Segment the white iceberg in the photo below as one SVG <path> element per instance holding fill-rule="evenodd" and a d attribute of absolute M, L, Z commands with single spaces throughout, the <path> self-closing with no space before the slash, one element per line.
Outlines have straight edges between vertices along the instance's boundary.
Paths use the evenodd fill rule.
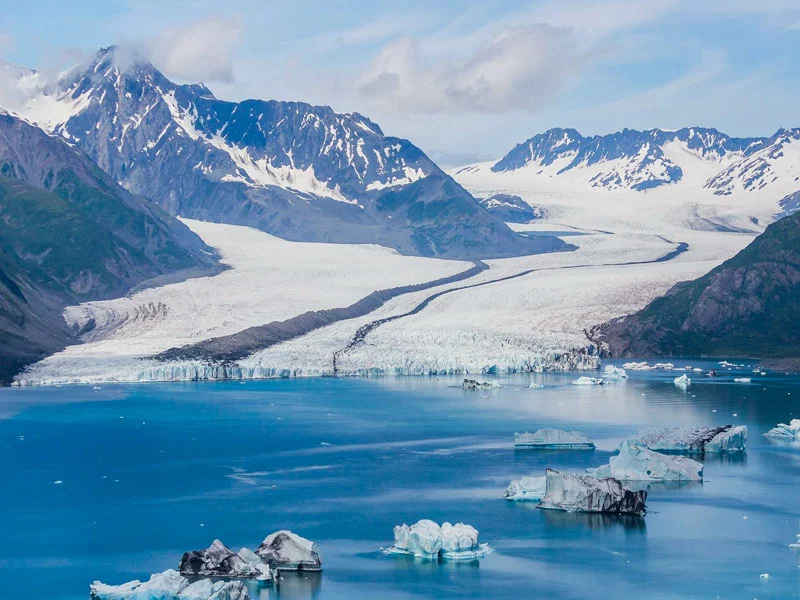
<path fill-rule="evenodd" d="M 740 377 L 738 378 L 734 378 L 734 382 L 739 383 L 751 383 L 752 379 L 749 377 Z"/>
<path fill-rule="evenodd" d="M 800 440 L 800 419 L 792 419 L 790 424 L 780 423 L 775 427 L 771 429 L 764 435 L 768 438 L 787 440 Z"/>
<path fill-rule="evenodd" d="M 274 569 L 292 571 L 321 571 L 322 560 L 315 543 L 287 530 L 281 530 L 266 537 L 255 553 Z"/>
<path fill-rule="evenodd" d="M 724 425 L 711 427 L 706 426 L 680 427 L 643 430 L 628 439 L 633 444 L 661 452 L 709 453 L 728 452 L 736 452 L 745 450 L 747 435 L 747 426 Z"/>
<path fill-rule="evenodd" d="M 624 368 L 620 368 L 613 365 L 607 365 L 604 369 L 603 375 L 603 379 L 614 380 L 620 380 L 627 379 L 628 376 Z"/>
<path fill-rule="evenodd" d="M 654 369 L 667 370 L 673 370 L 674 368 L 674 364 L 672 363 L 656 363 L 653 367 Z"/>
<path fill-rule="evenodd" d="M 504 494 L 505 498 L 510 501 L 540 501 L 544 496 L 546 492 L 546 476 L 539 477 L 522 477 L 521 479 L 511 481 Z"/>
<path fill-rule="evenodd" d="M 674 385 L 679 388 L 686 389 L 691 385 L 691 379 L 685 374 L 684 374 L 674 379 Z"/>
<path fill-rule="evenodd" d="M 595 449 L 595 444 L 581 433 L 576 431 L 567 431 L 549 428 L 542 428 L 533 433 L 526 432 L 522 433 L 514 433 L 514 439 L 515 447 L 553 449 L 561 448 L 568 449 Z"/>
<path fill-rule="evenodd" d="M 587 469 L 587 473 L 599 479 L 612 477 L 621 481 L 688 481 L 703 480 L 703 464 L 683 456 L 669 456 L 639 446 L 626 440 L 620 446 L 619 454 L 610 458 L 608 464 L 595 469 Z"/>
<path fill-rule="evenodd" d="M 209 579 L 202 579 L 193 583 L 174 570 L 169 570 L 162 573 L 154 574 L 146 583 L 136 580 L 116 586 L 106 584 L 96 581 L 90 586 L 90 596 L 92 600 L 250 600 L 246 589 L 241 581 L 213 581 Z"/>
<path fill-rule="evenodd" d="M 440 526 L 434 521 L 423 519 L 410 526 L 403 524 L 394 528 L 394 545 L 386 550 L 386 553 L 410 555 L 420 558 L 432 559 L 461 560 L 478 558 L 485 555 L 491 550 L 488 544 L 478 542 L 479 533 L 474 527 L 461 523 L 453 525 L 446 521 Z"/>
<path fill-rule="evenodd" d="M 548 468 L 546 474 L 546 493 L 539 504 L 539 508 L 577 512 L 595 512 L 621 514 L 645 515 L 647 491 L 634 491 L 624 487 L 620 481 L 612 478 L 601 479 L 559 472 Z"/>
<path fill-rule="evenodd" d="M 651 367 L 647 362 L 629 362 L 624 364 L 623 365 L 623 369 L 630 370 L 651 370 L 655 368 Z"/>
<path fill-rule="evenodd" d="M 603 378 L 597 378 L 582 376 L 572 382 L 573 385 L 603 385 Z"/>

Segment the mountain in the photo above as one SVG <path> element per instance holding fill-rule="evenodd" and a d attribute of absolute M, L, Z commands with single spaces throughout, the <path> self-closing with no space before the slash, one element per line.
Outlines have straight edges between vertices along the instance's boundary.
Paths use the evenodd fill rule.
<path fill-rule="evenodd" d="M 565 181 L 600 190 L 625 190 L 644 191 L 681 182 L 687 178 L 700 180 L 696 188 L 707 190 L 715 195 L 727 195 L 740 192 L 774 190 L 785 195 L 800 190 L 800 129 L 780 130 L 770 137 L 756 138 L 734 138 L 711 128 L 690 127 L 672 131 L 653 129 L 642 131 L 627 129 L 615 133 L 585 137 L 574 129 L 555 128 L 533 137 L 518 145 L 497 162 L 466 166 L 453 171 L 457 180 L 467 182 L 481 174 L 499 183 L 509 176 L 525 174 L 532 181 Z"/>
<path fill-rule="evenodd" d="M 79 67 L 29 97 L 23 111 L 27 117 L 80 148 L 125 188 L 153 200 L 171 214 L 211 221 L 251 226 L 291 240 L 376 243 L 396 248 L 403 253 L 459 258 L 505 256 L 569 248 L 561 241 L 528 239 L 515 233 L 479 205 L 475 199 L 409 141 L 385 135 L 377 124 L 357 113 L 339 114 L 328 108 L 297 102 L 250 100 L 237 103 L 220 100 L 204 85 L 175 85 L 148 62 L 115 47 L 101 50 L 92 61 Z"/>
<path fill-rule="evenodd" d="M 773 223 L 749 245 L 735 256 L 697 280 L 677 284 L 665 295 L 635 314 L 608 322 L 593 329 L 589 336 L 612 356 L 726 356 L 768 358 L 800 357 L 800 268 L 800 212 Z"/>
<path fill-rule="evenodd" d="M 0 110 L 0 341 L 0 382 L 6 381 L 23 366 L 63 347 L 72 337 L 60 315 L 65 304 L 118 296 L 149 279 L 183 273 L 208 273 L 217 271 L 215 253 L 184 225 L 151 203 L 124 190 L 84 155 L 62 140 L 7 112 Z"/>
<path fill-rule="evenodd" d="M 503 221 L 509 223 L 527 223 L 538 218 L 542 218 L 544 214 L 542 210 L 530 205 L 518 196 L 502 193 L 498 193 L 486 198 L 478 198 L 478 202 L 488 211 L 496 216 Z"/>

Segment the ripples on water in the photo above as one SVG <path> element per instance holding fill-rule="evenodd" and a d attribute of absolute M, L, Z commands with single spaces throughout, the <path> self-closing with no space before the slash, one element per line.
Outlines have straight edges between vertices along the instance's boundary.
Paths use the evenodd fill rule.
<path fill-rule="evenodd" d="M 754 377 L 752 384 L 733 384 L 734 371 L 722 371 L 716 380 L 690 374 L 695 382 L 687 393 L 674 388 L 670 372 L 636 372 L 627 383 L 581 387 L 568 385 L 576 374 L 529 375 L 501 378 L 502 390 L 462 392 L 459 378 L 328 379 L 124 386 L 0 389 L 0 581 L 4 598 L 85 599 L 92 580 L 118 583 L 176 566 L 183 551 L 205 547 L 217 536 L 232 547 L 255 546 L 271 531 L 287 527 L 318 542 L 326 570 L 320 575 L 286 575 L 280 589 L 253 590 L 253 598 L 507 598 L 512 596 L 560 599 L 623 597 L 661 598 L 787 598 L 800 596 L 800 571 L 796 554 L 787 548 L 799 531 L 800 451 L 795 445 L 770 443 L 761 435 L 776 423 L 800 414 L 800 379 L 782 374 Z M 704 483 L 647 485 L 649 514 L 643 518 L 560 513 L 502 500 L 509 479 L 542 473 L 546 466 L 576 471 L 604 464 L 622 439 L 642 426 L 725 423 L 748 424 L 750 435 L 747 455 L 706 457 Z M 380 548 L 391 543 L 393 525 L 422 518 L 468 522 L 496 550 L 478 563 L 434 563 L 381 554 Z M 548 426 L 581 430 L 599 445 L 596 451 L 514 451 L 512 433 Z M 545 384 L 545 389 L 527 389 L 531 381 Z"/>

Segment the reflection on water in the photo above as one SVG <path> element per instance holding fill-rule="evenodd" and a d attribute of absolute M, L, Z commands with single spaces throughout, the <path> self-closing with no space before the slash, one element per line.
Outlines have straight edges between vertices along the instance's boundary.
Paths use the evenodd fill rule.
<path fill-rule="evenodd" d="M 274 600 L 278 598 L 285 600 L 307 600 L 319 598 L 322 581 L 322 572 L 283 572 L 279 574 L 279 578 L 275 585 L 266 586 L 257 582 L 248 582 L 246 586 L 251 600 Z"/>
<path fill-rule="evenodd" d="M 635 534 L 646 535 L 647 527 L 645 518 L 633 515 L 618 515 L 598 513 L 574 512 L 575 513 L 553 510 L 542 510 L 545 528 L 553 530 L 575 530 L 586 529 L 590 530 L 611 529 L 621 529 L 627 534 Z M 559 537 L 559 532 L 551 531 L 549 535 Z"/>

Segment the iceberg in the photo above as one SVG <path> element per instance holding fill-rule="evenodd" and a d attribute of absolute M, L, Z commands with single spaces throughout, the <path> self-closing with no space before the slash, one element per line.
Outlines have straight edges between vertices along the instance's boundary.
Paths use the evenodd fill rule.
<path fill-rule="evenodd" d="M 691 385 L 691 379 L 686 375 L 684 374 L 674 379 L 674 385 L 679 388 L 686 389 Z"/>
<path fill-rule="evenodd" d="M 745 450 L 747 435 L 747 426 L 740 426 L 725 425 L 712 427 L 704 426 L 667 428 L 640 431 L 629 439 L 632 444 L 661 452 L 707 453 L 736 452 Z"/>
<path fill-rule="evenodd" d="M 630 362 L 623 364 L 623 369 L 630 370 L 651 370 L 655 367 L 651 367 L 648 363 L 643 361 L 644 362 Z"/>
<path fill-rule="evenodd" d="M 604 369 L 603 375 L 603 379 L 614 380 L 618 380 L 627 379 L 627 374 L 624 368 L 620 368 L 613 365 L 607 365 Z"/>
<path fill-rule="evenodd" d="M 785 440 L 800 440 L 800 419 L 792 419 L 790 424 L 780 423 L 775 427 L 769 430 L 765 435 L 765 437 L 769 438 Z"/>
<path fill-rule="evenodd" d="M 315 543 L 288 530 L 282 530 L 268 535 L 255 552 L 260 557 L 273 569 L 291 571 L 321 571 L 322 560 Z"/>
<path fill-rule="evenodd" d="M 645 515 L 647 491 L 634 491 L 624 487 L 620 481 L 612 478 L 602 479 L 559 472 L 551 469 L 546 469 L 546 493 L 539 504 L 539 508 L 575 512 L 587 512 L 640 515 Z"/>
<path fill-rule="evenodd" d="M 154 574 L 146 583 L 136 580 L 116 586 L 105 584 L 96 580 L 90 587 L 90 599 L 95 600 L 250 600 L 246 589 L 241 581 L 213 581 L 209 579 L 203 579 L 193 583 L 175 570 L 169 570 L 162 573 Z"/>
<path fill-rule="evenodd" d="M 424 519 L 410 526 L 403 524 L 394 528 L 394 545 L 387 549 L 385 553 L 409 555 L 421 558 L 431 559 L 460 560 L 480 558 L 491 551 L 488 544 L 478 542 L 479 533 L 474 527 L 461 523 L 453 525 L 448 522 L 443 523 L 440 527 L 435 521 Z"/>
<path fill-rule="evenodd" d="M 738 378 L 734 378 L 734 382 L 739 383 L 751 383 L 752 379 L 749 377 L 740 377 Z"/>
<path fill-rule="evenodd" d="M 594 449 L 596 445 L 578 431 L 567 431 L 549 428 L 542 428 L 533 433 L 526 432 L 522 433 L 514 433 L 514 439 L 515 447 L 526 448 L 532 448 L 555 449 L 561 448 L 570 449 Z"/>
<path fill-rule="evenodd" d="M 257 579 L 261 581 L 267 581 L 272 579 L 269 567 L 266 563 L 249 550 L 244 549 L 238 554 L 234 553 L 217 538 L 207 549 L 198 551 L 185 552 L 180 562 L 179 569 L 181 575 L 189 577 L 216 577 Z M 251 554 L 256 557 L 257 561 L 252 560 Z M 244 559 L 243 553 L 249 560 Z"/>
<path fill-rule="evenodd" d="M 546 490 L 546 476 L 539 477 L 522 477 L 521 479 L 511 481 L 504 494 L 505 498 L 510 501 L 539 501 L 544 497 Z"/>
<path fill-rule="evenodd" d="M 608 464 L 595 469 L 587 469 L 587 474 L 599 479 L 612 478 L 622 481 L 688 481 L 703 480 L 703 464 L 686 457 L 665 455 L 637 445 L 626 440 L 621 445 L 618 455 L 611 457 Z"/>
<path fill-rule="evenodd" d="M 468 390 L 491 389 L 499 389 L 500 385 L 495 382 L 484 382 L 471 379 L 464 379 L 462 385 L 463 389 Z"/>
<path fill-rule="evenodd" d="M 597 378 L 582 376 L 572 382 L 573 385 L 603 385 L 603 378 Z"/>

